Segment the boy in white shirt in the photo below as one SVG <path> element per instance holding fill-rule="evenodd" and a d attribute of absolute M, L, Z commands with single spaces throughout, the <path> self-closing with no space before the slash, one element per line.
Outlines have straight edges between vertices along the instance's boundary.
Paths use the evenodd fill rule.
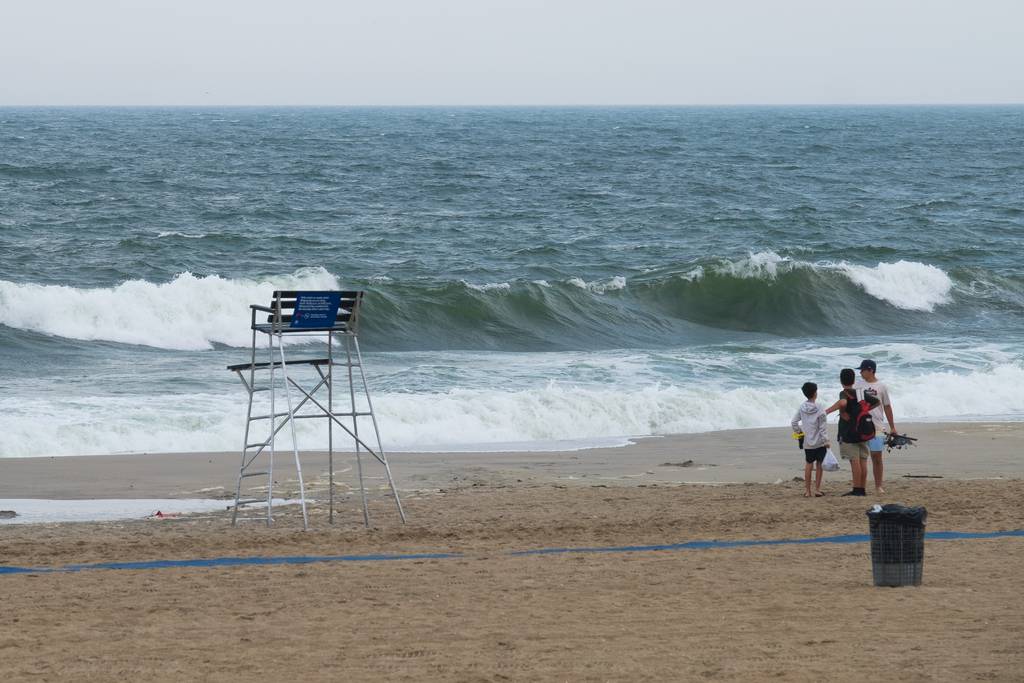
<path fill-rule="evenodd" d="M 896 433 L 892 407 L 888 389 L 886 385 L 878 380 L 875 374 L 878 365 L 873 360 L 865 359 L 860 363 L 859 369 L 862 380 L 855 385 L 856 389 L 863 391 L 865 396 L 871 396 L 878 400 L 879 404 L 872 409 L 871 414 L 876 427 L 876 436 L 868 442 L 872 463 L 873 475 L 876 493 L 881 494 L 885 493 L 883 486 L 883 472 L 882 449 L 885 443 L 885 436 L 882 430 L 882 426 L 886 421 L 889 426 L 889 433 Z"/>
<path fill-rule="evenodd" d="M 803 384 L 801 390 L 807 400 L 801 405 L 791 422 L 791 426 L 794 432 L 802 431 L 804 435 L 802 444 L 805 454 L 805 497 L 812 497 L 811 486 L 812 467 L 816 467 L 815 487 L 814 498 L 825 495 L 821 490 L 823 471 L 822 464 L 830 444 L 827 436 L 825 411 L 816 404 L 817 392 L 817 385 L 811 381 Z"/>

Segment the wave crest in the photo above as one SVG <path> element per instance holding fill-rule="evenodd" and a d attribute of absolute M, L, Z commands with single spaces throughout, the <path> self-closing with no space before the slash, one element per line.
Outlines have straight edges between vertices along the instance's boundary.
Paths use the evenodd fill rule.
<path fill-rule="evenodd" d="M 58 285 L 21 284 L 0 280 L 0 320 L 11 327 L 79 340 L 99 340 L 179 350 L 208 350 L 215 343 L 239 347 L 249 346 L 251 342 L 248 304 L 269 301 L 274 289 L 337 289 L 340 285 L 335 277 L 322 268 L 310 268 L 288 275 L 257 279 L 227 279 L 214 275 L 198 277 L 188 272 L 177 275 L 170 282 L 157 284 L 143 280 L 130 280 L 110 288 L 76 288 Z"/>
<path fill-rule="evenodd" d="M 607 279 L 511 280 L 478 284 L 463 280 L 405 281 L 379 276 L 345 285 L 370 288 L 362 332 L 371 346 L 385 350 L 455 349 L 555 350 L 645 347 L 720 341 L 736 331 L 779 335 L 909 333 L 944 325 L 959 317 L 1024 309 L 1024 287 L 1016 280 L 973 269 L 947 273 L 934 265 L 904 260 L 872 266 L 838 262 L 808 262 L 765 251 L 732 261 L 722 259 Z M 0 320 L 11 328 L 82 340 L 99 340 L 184 350 L 210 349 L 213 344 L 248 346 L 248 304 L 267 300 L 274 289 L 338 289 L 340 279 L 320 266 L 285 275 L 242 280 L 182 273 L 163 284 L 134 279 L 113 287 L 96 289 L 0 282 Z"/>
<path fill-rule="evenodd" d="M 734 261 L 721 261 L 711 266 L 711 270 L 718 275 L 744 279 L 777 280 L 784 275 L 806 269 L 826 277 L 833 273 L 841 274 L 871 296 L 896 308 L 915 311 L 934 311 L 935 307 L 952 302 L 953 279 L 944 271 L 933 265 L 917 262 L 902 260 L 893 263 L 879 262 L 876 266 L 856 265 L 845 261 L 812 263 L 788 258 L 769 250 L 750 254 L 748 257 Z M 690 281 L 704 278 L 708 269 L 701 267 L 681 276 Z"/>
<path fill-rule="evenodd" d="M 905 310 L 933 312 L 937 306 L 951 303 L 954 281 L 944 271 L 932 265 L 901 260 L 895 263 L 879 263 L 875 268 L 840 263 L 837 268 L 870 295 L 893 306 Z"/>

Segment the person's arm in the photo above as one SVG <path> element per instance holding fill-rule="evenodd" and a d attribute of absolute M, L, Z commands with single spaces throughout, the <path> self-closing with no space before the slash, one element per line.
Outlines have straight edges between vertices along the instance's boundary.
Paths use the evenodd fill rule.
<path fill-rule="evenodd" d="M 883 405 L 883 410 L 890 428 L 890 433 L 896 433 L 896 429 L 895 424 L 891 402 L 887 386 L 885 386 L 884 392 L 878 397 L 881 401 Z"/>
<path fill-rule="evenodd" d="M 846 399 L 839 399 L 831 406 L 825 409 L 826 415 L 832 412 L 845 409 L 846 405 Z"/>
<path fill-rule="evenodd" d="M 800 423 L 800 412 L 799 409 L 791 421 L 791 426 L 794 433 L 801 432 Z"/>

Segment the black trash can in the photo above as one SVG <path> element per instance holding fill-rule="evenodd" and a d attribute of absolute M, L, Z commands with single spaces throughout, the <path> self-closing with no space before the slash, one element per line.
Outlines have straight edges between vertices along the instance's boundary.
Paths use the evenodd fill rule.
<path fill-rule="evenodd" d="M 896 504 L 886 504 L 867 511 L 869 520 L 871 552 L 874 586 L 916 586 L 921 584 L 923 567 L 925 525 L 928 511 L 923 507 L 908 507 Z"/>

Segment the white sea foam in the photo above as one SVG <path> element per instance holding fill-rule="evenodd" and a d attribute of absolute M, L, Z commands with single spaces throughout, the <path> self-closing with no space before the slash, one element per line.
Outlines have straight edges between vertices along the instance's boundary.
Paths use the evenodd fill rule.
<path fill-rule="evenodd" d="M 183 233 L 178 231 L 163 231 L 157 234 L 157 238 L 178 237 L 192 239 L 200 239 L 206 237 L 207 235 L 202 233 L 196 234 Z"/>
<path fill-rule="evenodd" d="M 679 277 L 683 279 L 690 282 L 698 281 L 704 278 L 705 274 L 705 270 L 702 266 L 698 266 Z"/>
<path fill-rule="evenodd" d="M 626 286 L 626 279 L 622 276 L 615 276 L 604 282 L 598 281 L 594 281 L 588 282 L 578 277 L 574 277 L 567 280 L 568 284 L 599 294 L 603 294 L 609 291 L 623 290 Z"/>
<path fill-rule="evenodd" d="M 496 291 L 507 292 L 511 290 L 511 284 L 507 282 L 495 283 L 474 284 L 463 280 L 462 283 L 467 287 L 474 290 L 483 292 Z"/>
<path fill-rule="evenodd" d="M 747 279 L 775 279 L 780 272 L 796 267 L 814 267 L 810 263 L 794 260 L 781 256 L 773 251 L 769 250 L 750 254 L 745 258 L 734 261 L 728 261 L 715 265 L 714 270 L 719 273 Z M 696 279 L 703 275 L 702 271 Z"/>
<path fill-rule="evenodd" d="M 901 260 L 894 263 L 879 263 L 875 268 L 844 263 L 834 266 L 872 296 L 904 310 L 933 311 L 936 306 L 949 303 L 952 299 L 953 280 L 937 266 Z"/>
<path fill-rule="evenodd" d="M 110 288 L 81 288 L 53 285 L 23 284 L 0 280 L 0 320 L 10 327 L 81 340 L 101 340 L 179 350 L 210 349 L 215 342 L 243 348 L 251 343 L 248 304 L 269 302 L 274 289 L 339 289 L 339 281 L 322 267 L 299 270 L 293 274 L 256 279 L 227 279 L 214 275 L 199 278 L 186 271 L 165 284 L 132 279 Z"/>
<path fill-rule="evenodd" d="M 804 372 L 784 388 L 770 378 L 760 378 L 749 386 L 724 386 L 713 381 L 675 385 L 651 383 L 644 385 L 583 385 L 552 381 L 532 389 L 458 389 L 429 393 L 379 392 L 373 398 L 386 450 L 436 450 L 468 446 L 506 448 L 511 442 L 528 451 L 535 444 L 570 441 L 595 445 L 624 437 L 787 425 L 801 398 L 796 387 L 806 377 L 826 382 L 826 371 Z M 42 396 L 0 398 L 0 457 L 42 455 L 96 454 L 118 452 L 231 451 L 240 448 L 246 403 L 238 393 L 133 397 L 53 398 Z M 1024 381 L 1024 365 L 1017 359 L 967 371 L 935 370 L 899 371 L 887 363 L 884 378 L 891 388 L 898 421 L 962 418 L 998 415 L 1024 419 L 1016 398 Z M 327 442 L 324 421 L 301 420 L 297 424 L 300 448 L 320 448 Z M 279 440 L 279 449 L 291 445 L 286 429 Z M 361 424 L 360 434 L 372 434 L 372 424 Z"/>
<path fill-rule="evenodd" d="M 624 436 L 659 435 L 787 425 L 800 400 L 797 390 L 759 387 L 720 389 L 713 386 L 653 386 L 628 390 L 584 388 L 552 384 L 542 389 L 510 392 L 456 390 L 443 395 L 389 395 L 381 402 L 386 414 L 382 420 L 393 448 L 428 448 L 446 445 L 593 439 Z M 973 373 L 933 372 L 889 381 L 899 421 L 1015 414 L 1024 417 L 1013 401 L 1024 378 L 1024 366 L 1008 364 Z"/>

